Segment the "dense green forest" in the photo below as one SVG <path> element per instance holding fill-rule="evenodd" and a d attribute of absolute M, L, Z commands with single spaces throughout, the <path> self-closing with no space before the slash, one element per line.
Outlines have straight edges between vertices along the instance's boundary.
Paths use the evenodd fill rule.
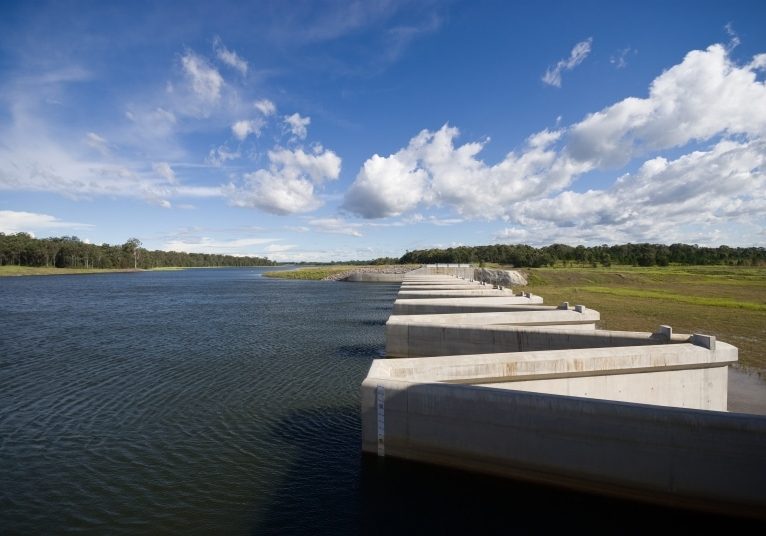
<path fill-rule="evenodd" d="M 576 264 L 596 266 L 608 266 L 612 264 L 646 266 L 666 266 L 670 264 L 695 265 L 719 264 L 753 266 L 766 265 L 766 247 L 734 248 L 722 246 L 715 248 L 683 244 L 668 245 L 640 243 L 641 244 L 606 245 L 589 247 L 558 244 L 537 248 L 526 245 L 494 245 L 470 247 L 466 246 L 444 249 L 419 250 L 407 252 L 399 261 L 403 263 L 474 263 L 489 262 L 520 267 L 533 267 L 552 266 L 556 264 Z"/>
<path fill-rule="evenodd" d="M 267 258 L 255 257 L 242 257 L 226 255 L 176 252 L 172 251 L 150 251 L 141 247 L 141 242 L 134 238 L 121 245 L 102 244 L 98 245 L 86 243 L 73 236 L 68 236 L 37 239 L 26 233 L 6 234 L 0 232 L 0 265 L 17 265 L 39 267 L 80 268 L 139 268 L 144 269 L 166 267 L 254 266 L 267 266 L 276 264 Z"/>

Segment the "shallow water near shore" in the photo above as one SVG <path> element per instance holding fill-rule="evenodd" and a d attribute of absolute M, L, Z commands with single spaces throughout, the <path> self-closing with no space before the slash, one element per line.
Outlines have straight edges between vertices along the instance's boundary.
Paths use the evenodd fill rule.
<path fill-rule="evenodd" d="M 747 525 L 751 522 L 658 508 L 392 460 L 362 459 L 360 451 L 359 386 L 373 359 L 384 354 L 384 326 L 399 285 L 274 280 L 260 277 L 264 269 L 215 269 L 65 277 L 19 278 L 0 280 L 0 533 L 161 534 L 376 533 L 418 530 L 503 532 L 554 529 L 563 519 L 572 527 L 606 526 L 610 519 L 631 516 L 629 531 L 644 532 L 662 519 L 692 525 Z"/>

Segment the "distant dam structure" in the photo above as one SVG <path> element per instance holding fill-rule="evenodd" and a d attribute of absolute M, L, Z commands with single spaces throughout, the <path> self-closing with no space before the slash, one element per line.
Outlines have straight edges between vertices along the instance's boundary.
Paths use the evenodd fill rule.
<path fill-rule="evenodd" d="M 386 358 L 374 360 L 361 388 L 362 450 L 369 455 L 398 458 L 674 506 L 766 519 L 766 415 L 728 412 L 728 367 L 738 361 L 738 348 L 706 334 L 676 334 L 670 326 L 660 326 L 653 332 L 598 330 L 599 312 L 579 304 L 546 305 L 538 295 L 514 293 L 508 282 L 517 276 L 463 265 L 425 266 L 402 275 L 401 288 L 386 326 Z"/>

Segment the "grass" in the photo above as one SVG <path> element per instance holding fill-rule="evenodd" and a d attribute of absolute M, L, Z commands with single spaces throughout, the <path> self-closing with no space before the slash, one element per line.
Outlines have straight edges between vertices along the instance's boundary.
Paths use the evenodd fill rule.
<path fill-rule="evenodd" d="M 329 276 L 344 272 L 354 271 L 365 268 L 382 269 L 393 266 L 379 265 L 332 265 L 330 266 L 312 266 L 286 271 L 270 271 L 263 274 L 265 277 L 269 277 L 285 279 L 308 280 L 322 280 Z M 408 265 L 411 270 L 421 265 Z"/>
<path fill-rule="evenodd" d="M 335 265 L 331 266 L 316 266 L 300 268 L 295 270 L 281 271 L 273 271 L 265 272 L 263 276 L 268 277 L 286 279 L 309 280 L 321 280 L 331 275 L 359 268 L 361 266 L 349 265 Z"/>
<path fill-rule="evenodd" d="M 0 277 L 9 276 L 24 276 L 47 275 L 65 275 L 88 274 L 104 273 L 125 272 L 133 272 L 133 269 L 92 269 L 43 267 L 34 267 L 10 265 L 0 266 Z"/>
<path fill-rule="evenodd" d="M 656 330 L 660 324 L 670 324 L 677 333 L 704 333 L 713 335 L 738 347 L 740 364 L 750 367 L 766 369 L 766 268 L 744 268 L 723 266 L 641 267 L 616 266 L 609 268 L 541 268 L 528 270 L 529 285 L 524 290 L 541 295 L 549 305 L 564 301 L 585 305 L 601 312 L 600 328 L 620 330 Z"/>

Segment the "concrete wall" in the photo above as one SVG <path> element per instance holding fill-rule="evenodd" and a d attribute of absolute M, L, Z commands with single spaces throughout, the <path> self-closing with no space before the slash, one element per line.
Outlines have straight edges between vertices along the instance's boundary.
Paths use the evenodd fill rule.
<path fill-rule="evenodd" d="M 470 325 L 459 325 L 449 326 L 413 324 L 394 324 L 386 326 L 387 339 L 386 352 L 389 357 L 422 357 L 452 355 L 461 355 L 510 352 L 627 346 L 652 345 L 666 343 L 667 339 L 664 335 L 639 332 L 595 330 L 592 323 L 567 325 L 566 328 L 552 327 L 499 325 L 484 326 Z M 674 336 L 673 341 L 686 342 L 689 336 Z"/>
<path fill-rule="evenodd" d="M 762 517 L 766 516 L 766 417 L 637 404 L 464 385 L 414 382 L 369 378 L 362 384 L 363 451 L 373 453 L 383 450 L 385 455 L 553 484 L 676 505 L 691 506 Z M 376 387 L 383 387 L 380 430 L 376 409 Z"/>
<path fill-rule="evenodd" d="M 560 325 L 590 323 L 594 323 L 601 319 L 599 312 L 592 309 L 583 308 L 579 310 L 540 306 L 540 308 L 513 311 L 465 313 L 402 315 L 391 314 L 386 324 L 425 324 L 445 326 L 462 325 Z"/>
<path fill-rule="evenodd" d="M 551 307 L 540 305 L 544 302 L 541 297 L 528 294 L 504 297 L 458 298 L 412 299 L 397 299 L 394 303 L 393 314 L 400 315 L 430 314 L 451 313 L 488 312 L 512 311 L 521 310 L 544 310 Z"/>
<path fill-rule="evenodd" d="M 368 374 L 369 378 L 395 379 L 413 381 L 470 384 L 543 393 L 608 399 L 622 401 L 723 411 L 727 410 L 727 366 L 737 361 L 737 348 L 719 341 L 714 351 L 689 343 L 646 346 L 471 355 L 400 359 L 376 360 Z"/>
<path fill-rule="evenodd" d="M 418 291 L 401 290 L 398 294 L 398 298 L 403 299 L 418 299 L 441 298 L 479 297 L 485 296 L 490 297 L 513 297 L 514 293 L 510 290 L 503 290 L 493 289 L 488 286 L 483 287 L 470 287 L 466 289 L 446 290 L 416 290 Z"/>
<path fill-rule="evenodd" d="M 406 274 L 393 274 L 369 272 L 354 272 L 347 277 L 344 281 L 355 282 L 390 282 L 392 283 L 404 281 Z"/>
<path fill-rule="evenodd" d="M 388 355 L 402 359 L 375 360 L 361 388 L 363 451 L 385 455 L 669 504 L 697 507 L 766 518 L 766 416 L 727 414 L 728 365 L 737 361 L 737 349 L 710 336 L 673 334 L 669 326 L 661 326 L 657 333 L 595 330 L 598 313 L 582 307 L 544 307 L 530 298 L 481 286 L 465 286 L 443 276 L 408 275 L 386 326 Z"/>

